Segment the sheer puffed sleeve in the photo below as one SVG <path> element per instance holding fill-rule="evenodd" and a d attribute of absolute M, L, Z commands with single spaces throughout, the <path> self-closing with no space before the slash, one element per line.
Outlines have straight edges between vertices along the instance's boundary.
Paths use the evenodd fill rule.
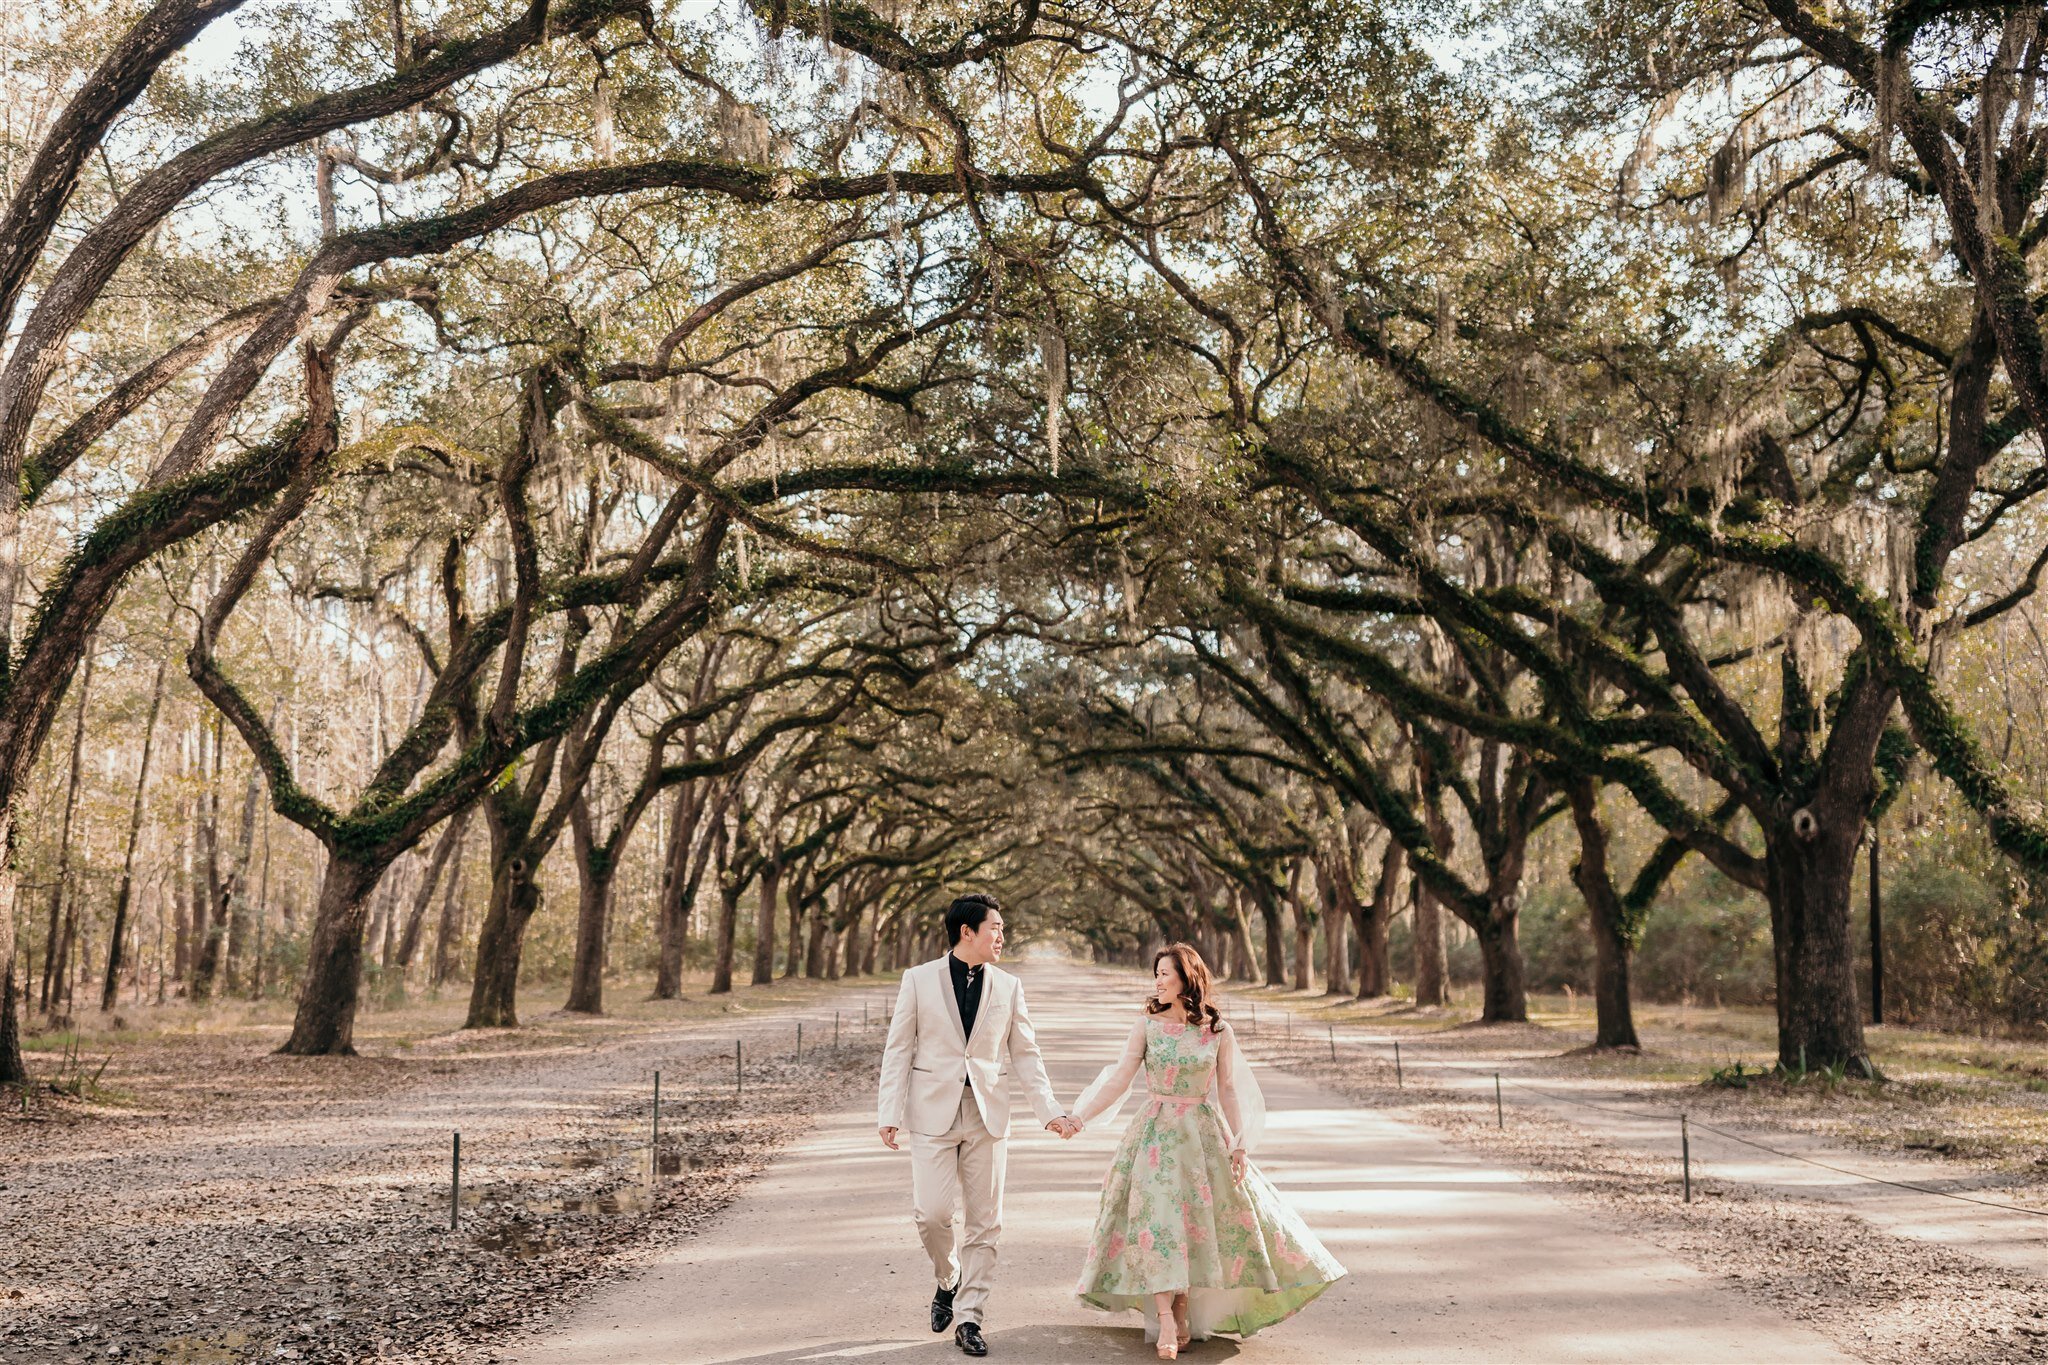
<path fill-rule="evenodd" d="M 1237 1047 L 1233 1030 L 1226 1026 L 1222 1031 L 1214 1083 L 1217 1107 L 1231 1138 L 1233 1147 L 1251 1151 L 1256 1147 L 1265 1130 L 1266 1112 L 1262 1092 L 1249 1064 Z"/>
<path fill-rule="evenodd" d="M 1124 1102 L 1143 1067 L 1146 1042 L 1145 1020 L 1141 1018 L 1133 1025 L 1119 1060 L 1101 1071 L 1092 1083 L 1082 1092 L 1068 1113 L 1083 1125 L 1111 1121 Z"/>

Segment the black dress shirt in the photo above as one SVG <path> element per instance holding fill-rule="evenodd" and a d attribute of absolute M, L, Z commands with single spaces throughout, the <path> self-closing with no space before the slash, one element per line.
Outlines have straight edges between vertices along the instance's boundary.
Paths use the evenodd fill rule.
<path fill-rule="evenodd" d="M 965 1037 L 971 1038 L 982 996 L 985 970 L 982 966 L 969 966 L 950 951 L 947 956 L 953 989 L 957 1003 Z"/>

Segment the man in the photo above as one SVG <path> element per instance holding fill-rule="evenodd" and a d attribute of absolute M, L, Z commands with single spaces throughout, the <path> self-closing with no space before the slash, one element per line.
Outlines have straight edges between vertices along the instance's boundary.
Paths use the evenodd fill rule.
<path fill-rule="evenodd" d="M 945 914 L 950 950 L 942 959 L 910 968 L 902 978 L 881 1067 L 878 1112 L 880 1138 L 891 1150 L 899 1150 L 899 1133 L 907 1136 L 911 1156 L 914 1219 L 938 1281 L 929 1316 L 933 1332 L 943 1332 L 956 1317 L 955 1344 L 970 1357 L 988 1354 L 981 1328 L 997 1256 L 1010 1115 L 1009 1074 L 1021 1077 L 1034 1112 L 1047 1128 L 1065 1138 L 1079 1130 L 1054 1099 L 1017 978 L 994 967 L 1003 947 L 1003 919 L 995 897 L 977 893 L 957 897 Z M 956 1248 L 955 1209 L 962 1213 L 962 1232 Z"/>

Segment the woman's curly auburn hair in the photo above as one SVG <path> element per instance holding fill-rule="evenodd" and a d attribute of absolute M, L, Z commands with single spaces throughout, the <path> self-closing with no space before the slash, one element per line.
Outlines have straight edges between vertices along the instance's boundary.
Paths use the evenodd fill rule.
<path fill-rule="evenodd" d="M 1209 1000 L 1212 984 L 1210 971 L 1197 949 L 1187 943 L 1175 942 L 1167 945 L 1155 954 L 1153 965 L 1155 973 L 1160 960 L 1171 959 L 1182 982 L 1180 1000 L 1190 1020 L 1202 1023 L 1212 1032 L 1219 1032 L 1223 1026 L 1219 1011 Z M 1147 996 L 1146 1007 L 1148 1013 L 1164 1013 L 1169 1007 L 1154 995 Z"/>

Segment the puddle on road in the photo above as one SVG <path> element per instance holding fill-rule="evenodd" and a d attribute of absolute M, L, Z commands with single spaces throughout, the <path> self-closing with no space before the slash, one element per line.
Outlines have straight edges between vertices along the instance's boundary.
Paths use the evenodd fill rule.
<path fill-rule="evenodd" d="M 534 1259 L 554 1246 L 553 1240 L 545 1230 L 514 1222 L 477 1235 L 472 1239 L 475 1245 L 484 1250 L 501 1252 L 522 1260 Z"/>
<path fill-rule="evenodd" d="M 186 1336 L 167 1340 L 158 1347 L 156 1359 L 171 1365 L 228 1365 L 248 1359 L 255 1339 L 247 1332 L 229 1331 L 217 1336 Z"/>
<path fill-rule="evenodd" d="M 532 1260 L 556 1248 L 555 1232 L 547 1220 L 562 1218 L 641 1216 L 650 1210 L 653 1202 L 651 1190 L 627 1186 L 603 1194 L 518 1201 L 511 1221 L 474 1234 L 470 1240 L 480 1249 L 498 1252 L 523 1260 Z"/>
<path fill-rule="evenodd" d="M 664 1177 L 677 1175 L 688 1169 L 700 1164 L 699 1159 L 677 1150 L 665 1148 L 659 1155 L 658 1173 Z M 648 1177 L 649 1172 L 648 1151 L 643 1147 L 637 1154 L 634 1165 L 636 1177 L 644 1182 Z"/>
<path fill-rule="evenodd" d="M 544 1159 L 547 1165 L 554 1168 L 575 1170 L 592 1169 L 602 1164 L 611 1153 L 593 1150 L 583 1150 L 553 1154 Z"/>
<path fill-rule="evenodd" d="M 541 1216 L 560 1215 L 589 1215 L 612 1216 L 644 1214 L 652 1207 L 652 1193 L 644 1187 L 625 1186 L 602 1194 L 521 1201 L 521 1207 L 527 1212 Z"/>

